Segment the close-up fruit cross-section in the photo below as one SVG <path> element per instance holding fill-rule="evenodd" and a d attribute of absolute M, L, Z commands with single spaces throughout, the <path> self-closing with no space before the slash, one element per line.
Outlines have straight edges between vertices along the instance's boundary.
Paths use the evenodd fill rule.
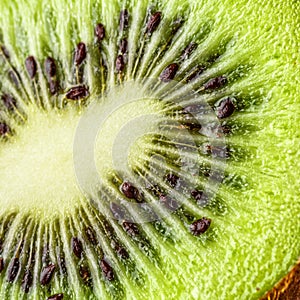
<path fill-rule="evenodd" d="M 0 18 L 0 299 L 36 299 L 61 300 L 101 299 L 294 300 L 300 299 L 300 150 L 300 69 L 300 2 L 284 0 L 235 1 L 231 0 L 150 1 L 146 0 L 62 0 L 2 0 Z"/>

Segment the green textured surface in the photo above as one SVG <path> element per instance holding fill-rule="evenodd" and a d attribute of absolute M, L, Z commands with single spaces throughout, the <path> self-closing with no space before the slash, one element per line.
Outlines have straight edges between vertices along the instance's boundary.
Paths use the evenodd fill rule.
<path fill-rule="evenodd" d="M 230 84 L 230 93 L 248 95 L 250 102 L 257 100 L 262 102 L 234 115 L 229 119 L 235 124 L 255 125 L 256 130 L 228 137 L 227 142 L 237 148 L 247 149 L 248 156 L 242 160 L 228 162 L 226 172 L 243 179 L 241 189 L 222 185 L 218 193 L 226 205 L 226 212 L 220 215 L 211 209 L 203 213 L 213 219 L 212 234 L 209 239 L 194 239 L 176 217 L 169 224 L 176 236 L 176 243 L 172 244 L 165 241 L 151 228 L 145 225 L 144 231 L 151 241 L 160 260 L 152 262 L 116 224 L 116 232 L 129 251 L 144 280 L 143 284 L 137 284 L 122 263 L 115 257 L 105 239 L 102 247 L 111 259 L 124 293 L 120 297 L 134 299 L 258 299 L 280 279 L 296 261 L 299 256 L 300 242 L 299 141 L 300 108 L 299 79 L 300 4 L 296 1 L 272 1 L 200 1 L 182 2 L 172 1 L 156 5 L 165 17 L 182 15 L 187 18 L 176 45 L 183 47 L 206 27 L 207 33 L 195 52 L 195 57 L 200 59 L 230 39 L 229 45 L 219 62 L 208 71 L 207 77 L 234 69 L 238 66 L 247 66 L 244 77 Z M 13 144 L 0 146 L 0 168 L 6 176 L 0 176 L 0 216 L 3 221 L 10 211 L 18 213 L 4 247 L 3 257 L 8 256 L 16 249 L 9 250 L 9 243 L 15 245 L 13 229 L 23 225 L 24 219 L 30 211 L 33 224 L 38 224 L 35 237 L 41 237 L 49 230 L 50 245 L 54 244 L 57 234 L 61 234 L 61 241 L 66 257 L 69 275 L 63 279 L 58 274 L 54 277 L 50 291 L 40 287 L 38 282 L 41 263 L 35 269 L 36 281 L 28 296 L 34 299 L 43 299 L 51 294 L 64 292 L 66 299 L 109 299 L 118 284 L 108 284 L 102 278 L 94 254 L 87 247 L 86 252 L 94 280 L 94 289 L 84 288 L 76 271 L 77 266 L 70 249 L 70 237 L 81 231 L 81 223 L 76 221 L 74 207 L 82 205 L 86 208 L 86 201 L 77 189 L 72 167 L 72 148 L 66 149 L 72 139 L 79 115 L 76 111 L 66 112 L 57 117 L 55 112 L 45 116 L 30 106 L 23 105 L 33 126 L 16 128 L 21 134 L 16 136 Z M 123 4 L 118 1 L 21 1 L 1 1 L 0 27 L 2 31 L 0 40 L 9 50 L 13 64 L 19 71 L 29 98 L 34 102 L 35 96 L 24 67 L 25 57 L 33 54 L 41 63 L 49 54 L 60 62 L 60 80 L 67 82 L 72 78 L 72 52 L 78 42 L 83 41 L 89 45 L 94 39 L 94 26 L 98 22 L 105 24 L 107 33 L 108 86 L 116 86 L 113 68 L 116 56 L 118 17 Z M 131 75 L 135 60 L 133 54 L 128 56 L 128 66 L 126 70 L 126 80 L 144 77 L 163 30 L 158 29 L 153 35 L 135 78 Z M 146 13 L 147 1 L 124 2 L 137 25 L 130 29 L 129 41 L 132 52 L 140 36 L 139 16 Z M 20 290 L 21 274 L 14 284 L 6 283 L 6 268 L 0 275 L 0 296 L 4 299 L 21 299 L 28 297 Z M 100 95 L 99 80 L 94 75 L 94 62 L 90 58 L 90 51 L 85 69 L 85 79 L 89 87 L 91 102 Z M 24 154 L 24 168 L 29 165 L 26 176 L 34 180 L 32 191 L 27 189 L 28 182 L 13 180 L 20 171 L 9 166 L 18 165 L 17 149 Z M 175 45 L 150 71 L 151 76 L 158 77 L 164 66 L 169 64 L 180 51 Z M 7 71 L 1 64 L 0 75 L 0 92 L 9 91 L 21 100 L 22 96 L 7 79 Z M 34 163 L 29 153 L 31 145 L 41 145 L 40 153 L 52 153 L 40 159 L 44 165 Z M 48 158 L 57 173 L 40 181 L 40 176 L 30 165 L 39 166 L 41 174 L 50 172 L 47 166 Z M 55 150 L 47 142 L 53 133 L 61 141 Z M 46 129 L 42 139 L 38 136 L 43 128 L 50 128 L 53 121 L 54 132 Z M 42 89 L 47 90 L 45 77 L 39 76 Z M 57 152 L 66 155 L 66 165 L 62 167 L 62 161 Z M 51 100 L 47 92 L 43 92 L 41 97 Z M 60 220 L 57 225 L 52 225 L 56 215 Z M 48 190 L 48 181 L 55 189 Z M 55 193 L 62 185 L 66 188 Z M 50 194 L 53 201 L 47 201 Z"/>

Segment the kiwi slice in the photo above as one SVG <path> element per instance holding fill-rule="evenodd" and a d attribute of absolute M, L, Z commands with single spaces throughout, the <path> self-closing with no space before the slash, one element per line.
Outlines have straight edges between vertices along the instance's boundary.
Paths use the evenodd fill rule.
<path fill-rule="evenodd" d="M 299 155 L 298 147 L 299 137 L 299 3 L 295 1 L 173 1 L 33 1 L 1 1 L 0 30 L 0 170 L 0 299 L 259 299 L 296 263 L 300 250 Z M 278 298 L 284 287 L 267 297 Z"/>

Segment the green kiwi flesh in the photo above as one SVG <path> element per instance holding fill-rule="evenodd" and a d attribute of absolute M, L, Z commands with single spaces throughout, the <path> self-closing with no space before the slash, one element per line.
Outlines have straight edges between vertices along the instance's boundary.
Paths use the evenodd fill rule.
<path fill-rule="evenodd" d="M 300 247 L 299 154 L 299 25 L 300 5 L 295 1 L 201 1 L 170 1 L 166 2 L 130 1 L 23 1 L 15 2 L 3 0 L 0 19 L 0 299 L 258 299 L 274 286 L 298 260 Z"/>

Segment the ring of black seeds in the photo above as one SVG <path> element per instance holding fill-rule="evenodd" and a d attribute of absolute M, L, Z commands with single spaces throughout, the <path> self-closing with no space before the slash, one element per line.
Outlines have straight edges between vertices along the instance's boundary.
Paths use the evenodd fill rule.
<path fill-rule="evenodd" d="M 93 287 L 93 276 L 87 259 L 86 246 L 97 257 L 98 267 L 105 281 L 120 287 L 119 299 L 124 296 L 119 278 L 117 262 L 121 264 L 127 272 L 139 274 L 140 270 L 132 259 L 133 255 L 117 234 L 116 227 L 124 232 L 130 242 L 147 258 L 153 263 L 159 265 L 160 258 L 154 250 L 142 225 L 133 222 L 128 210 L 118 202 L 111 201 L 107 209 L 113 217 L 113 221 L 93 206 L 79 209 L 78 214 L 84 216 L 88 214 L 98 221 L 94 223 L 87 218 L 80 226 L 84 226 L 83 236 L 74 233 L 70 234 L 68 247 L 77 264 L 75 268 L 86 287 Z M 74 45 L 72 56 L 72 67 L 74 72 L 71 86 L 62 83 L 63 73 L 59 64 L 59 59 L 52 57 L 50 53 L 42 59 L 29 54 L 24 62 L 27 75 L 34 84 L 42 74 L 37 70 L 41 63 L 50 94 L 64 97 L 69 104 L 90 98 L 90 83 L 83 75 L 89 59 L 92 41 L 81 41 Z M 116 180 L 114 192 L 120 194 L 123 201 L 133 200 L 136 204 L 148 201 L 149 194 L 167 210 L 176 213 L 176 217 L 181 223 L 189 224 L 187 230 L 193 238 L 203 235 L 213 227 L 211 219 L 181 210 L 181 203 L 169 194 L 169 189 L 179 190 L 182 178 L 174 172 L 168 171 L 165 176 L 158 177 L 158 182 L 150 182 L 146 180 L 143 186 L 137 186 L 129 180 L 120 181 Z M 180 74 L 182 65 L 190 60 L 199 46 L 196 41 L 188 41 L 178 52 L 177 58 L 170 62 L 161 69 L 157 79 L 162 85 L 167 84 L 174 80 L 181 80 L 186 83 L 195 82 L 203 72 L 211 66 L 219 56 L 219 52 L 204 61 L 194 63 L 184 74 Z M 12 257 L 0 257 L 0 274 L 6 274 L 7 282 L 11 283 L 21 282 L 21 287 L 24 293 L 31 293 L 38 257 L 29 246 L 25 251 L 20 247 Z M 131 11 L 125 7 L 119 14 L 118 36 L 113 66 L 113 72 L 119 79 L 114 82 L 120 84 L 120 76 L 126 73 L 130 48 L 128 36 L 131 24 Z M 54 261 L 53 249 L 49 246 L 43 251 L 42 264 L 39 269 L 39 284 L 50 288 L 54 277 L 61 278 L 68 275 L 68 262 L 65 257 L 61 239 L 58 237 L 59 250 Z M 99 75 L 105 79 L 101 84 L 105 92 L 108 85 L 107 71 L 111 68 L 104 50 L 107 45 L 110 35 L 104 23 L 97 23 L 94 29 L 94 44 L 97 48 L 99 59 Z M 192 116 L 206 112 L 202 105 L 188 103 L 181 108 L 178 115 L 182 116 L 180 129 L 188 130 L 190 133 L 199 134 L 202 127 Z M 153 33 L 160 29 L 165 18 L 163 11 L 155 11 L 147 16 L 141 32 L 141 38 L 145 40 L 140 46 L 145 48 L 147 43 L 154 37 Z M 237 109 L 233 95 L 229 94 L 221 99 L 215 99 L 211 106 L 219 119 L 229 118 Z M 198 86 L 199 94 L 210 94 L 226 87 L 230 81 L 225 73 L 209 79 Z M 172 21 L 170 26 L 172 29 L 167 43 L 161 47 L 166 47 L 163 51 L 157 50 L 156 54 L 164 56 L 173 42 L 173 38 L 184 25 L 184 18 L 180 16 Z M 18 107 L 19 94 L 15 93 L 3 92 L 1 98 L 3 104 L 9 112 L 13 113 Z M 11 61 L 6 75 L 17 89 L 19 93 L 24 83 L 22 77 Z M 204 194 L 200 187 L 194 186 L 186 193 L 192 202 L 203 208 Z M 12 133 L 10 125 L 0 120 L 0 137 L 5 136 Z M 165 238 L 161 219 L 150 224 L 158 233 Z M 206 149 L 208 154 L 219 151 L 220 156 L 227 156 L 227 151 L 208 145 Z M 54 294 L 52 290 L 52 295 L 48 296 L 47 300 L 59 300 L 64 298 L 63 292 Z M 5 46 L 1 45 L 0 55 L 4 56 L 6 60 L 10 62 L 10 55 Z M 144 54 L 144 48 L 137 49 L 137 69 L 142 60 L 138 53 Z M 20 258 L 22 252 L 28 259 L 25 266 Z M 225 124 L 223 128 L 230 132 L 230 125 Z M 202 172 L 204 176 L 209 176 L 209 169 Z M 142 281 L 144 274 L 136 276 Z M 103 239 L 108 244 L 103 248 Z M 174 170 L 179 166 L 174 164 Z M 33 254 L 29 260 L 29 253 Z M 21 279 L 17 278 L 21 273 Z"/>

